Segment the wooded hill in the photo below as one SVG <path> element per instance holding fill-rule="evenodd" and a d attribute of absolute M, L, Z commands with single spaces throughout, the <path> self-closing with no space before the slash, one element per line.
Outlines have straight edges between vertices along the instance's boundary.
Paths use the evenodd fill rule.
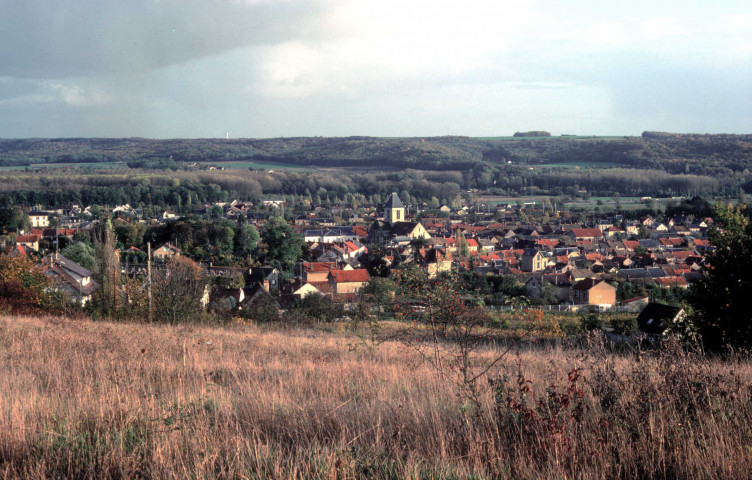
<path fill-rule="evenodd" d="M 707 135 L 646 132 L 640 137 L 517 137 L 477 138 L 453 136 L 420 138 L 334 137 L 307 137 L 264 139 L 181 139 L 159 140 L 138 138 L 108 139 L 67 138 L 63 139 L 0 139 L 0 166 L 24 166 L 39 163 L 73 163 L 124 162 L 134 167 L 164 166 L 169 163 L 234 161 L 247 160 L 270 161 L 296 165 L 331 167 L 390 167 L 400 169 L 458 170 L 511 163 L 529 165 L 571 164 L 581 166 L 620 167 L 662 170 L 674 174 L 686 173 L 715 176 L 737 173 L 749 174 L 752 169 L 752 135 Z"/>

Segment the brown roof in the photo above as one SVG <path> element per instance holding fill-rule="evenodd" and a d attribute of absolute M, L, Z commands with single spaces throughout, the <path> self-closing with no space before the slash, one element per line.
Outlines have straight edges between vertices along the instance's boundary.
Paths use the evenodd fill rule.
<path fill-rule="evenodd" d="M 603 237 L 602 232 L 597 228 L 586 228 L 582 229 L 572 229 L 572 233 L 578 238 L 583 237 Z"/>
<path fill-rule="evenodd" d="M 600 279 L 591 278 L 587 278 L 576 283 L 573 287 L 575 290 L 586 291 L 603 282 L 606 280 Z M 606 284 L 610 286 L 607 282 Z"/>

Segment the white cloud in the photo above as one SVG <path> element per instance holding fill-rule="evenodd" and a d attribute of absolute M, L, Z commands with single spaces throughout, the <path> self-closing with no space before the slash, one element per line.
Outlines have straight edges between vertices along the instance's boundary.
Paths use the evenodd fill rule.
<path fill-rule="evenodd" d="M 85 89 L 77 85 L 68 86 L 60 84 L 53 84 L 49 87 L 58 93 L 60 97 L 68 105 L 76 107 L 83 107 L 103 105 L 112 102 L 111 97 L 101 90 L 96 88 Z"/>

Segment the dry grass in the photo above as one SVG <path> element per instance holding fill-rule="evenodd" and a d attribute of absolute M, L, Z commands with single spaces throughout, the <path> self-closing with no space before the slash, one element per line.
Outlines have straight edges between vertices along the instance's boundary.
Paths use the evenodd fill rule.
<path fill-rule="evenodd" d="M 346 333 L 315 330 L 266 331 L 251 327 L 223 328 L 126 325 L 47 319 L 0 317 L 0 478 L 675 478 L 747 478 L 752 460 L 752 368 L 746 360 L 720 361 L 697 359 L 677 350 L 658 356 L 617 357 L 595 348 L 587 354 L 559 349 L 521 352 L 508 358 L 494 388 L 489 388 L 479 410 L 466 403 L 408 348 L 397 342 L 386 342 L 374 350 L 349 348 L 356 338 Z"/>

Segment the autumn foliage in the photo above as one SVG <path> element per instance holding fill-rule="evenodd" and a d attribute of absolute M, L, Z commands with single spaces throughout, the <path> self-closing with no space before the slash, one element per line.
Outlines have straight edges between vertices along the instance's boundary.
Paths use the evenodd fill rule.
<path fill-rule="evenodd" d="M 18 257 L 0 256 L 0 312 L 29 313 L 43 312 L 48 313 L 53 304 L 52 285 L 52 281 L 34 261 L 27 257 Z"/>

